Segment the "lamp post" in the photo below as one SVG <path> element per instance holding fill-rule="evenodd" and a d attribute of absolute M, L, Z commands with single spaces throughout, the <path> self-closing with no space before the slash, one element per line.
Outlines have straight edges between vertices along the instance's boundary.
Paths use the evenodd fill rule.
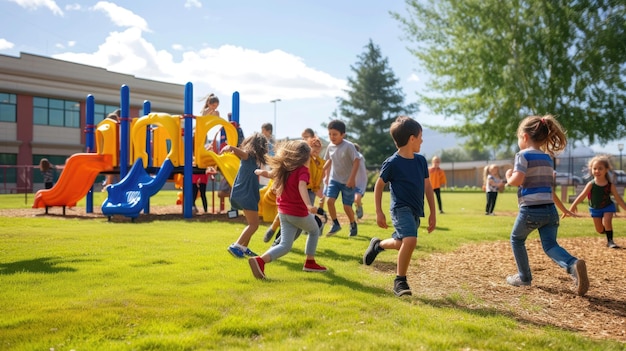
<path fill-rule="evenodd" d="M 274 119 L 273 130 L 274 138 L 277 139 L 277 129 L 276 112 L 276 108 L 277 102 L 279 102 L 282 100 L 280 99 L 274 99 L 269 102 L 274 104 Z"/>
<path fill-rule="evenodd" d="M 620 170 L 624 169 L 622 167 L 622 152 L 624 148 L 624 144 L 620 143 L 619 145 L 618 143 L 618 149 L 620 153 Z"/>

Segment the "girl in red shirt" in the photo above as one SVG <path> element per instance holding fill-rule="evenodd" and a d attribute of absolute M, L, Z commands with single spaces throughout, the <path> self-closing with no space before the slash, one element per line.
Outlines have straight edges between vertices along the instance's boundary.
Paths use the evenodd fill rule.
<path fill-rule="evenodd" d="M 277 195 L 276 201 L 281 227 L 281 243 L 272 247 L 262 255 L 249 258 L 249 263 L 254 276 L 259 279 L 265 279 L 264 268 L 266 264 L 283 256 L 291 250 L 298 229 L 308 233 L 305 249 L 306 259 L 303 270 L 311 272 L 325 272 L 327 268 L 317 264 L 314 257 L 320 233 L 320 229 L 314 217 L 318 209 L 311 204 L 307 188 L 310 176 L 308 167 L 310 162 L 310 147 L 306 142 L 299 140 L 294 141 L 287 141 L 278 148 L 275 156 L 270 158 L 268 163 L 271 167 L 271 171 L 257 169 L 254 174 L 274 179 L 272 189 Z"/>

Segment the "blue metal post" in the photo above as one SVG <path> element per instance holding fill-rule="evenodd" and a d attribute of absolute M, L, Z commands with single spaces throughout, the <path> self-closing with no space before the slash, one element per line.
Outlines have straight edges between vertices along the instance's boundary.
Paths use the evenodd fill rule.
<path fill-rule="evenodd" d="M 152 128 L 150 124 L 146 128 L 146 149 L 148 157 L 147 167 L 153 167 L 152 146 L 151 148 L 152 142 L 152 132 L 151 134 Z M 149 100 L 145 100 L 143 106 L 143 114 L 144 116 L 148 115 L 151 111 L 151 103 Z M 145 215 L 150 213 L 150 198 L 145 200 L 144 211 Z"/>
<path fill-rule="evenodd" d="M 120 90 L 121 106 L 121 114 L 120 118 L 121 122 L 120 153 L 120 179 L 122 179 L 126 176 L 128 172 L 129 160 L 129 149 L 130 145 L 129 140 L 130 127 L 129 110 L 129 95 L 130 97 L 129 88 L 127 85 L 122 85 Z"/>
<path fill-rule="evenodd" d="M 240 123 L 240 108 L 239 110 L 240 105 L 239 96 L 239 92 L 235 91 L 232 96 L 232 121 L 236 121 L 238 126 Z"/>
<path fill-rule="evenodd" d="M 192 218 L 192 207 L 193 203 L 192 194 L 193 157 L 193 117 L 193 86 L 191 82 L 188 82 L 185 86 L 184 117 L 184 151 L 183 196 L 183 212 L 184 218 Z"/>
<path fill-rule="evenodd" d="M 94 119 L 94 99 L 93 95 L 89 94 L 86 100 L 85 129 L 86 139 L 86 153 L 95 153 L 95 147 L 94 134 L 95 130 Z M 93 183 L 86 197 L 86 213 L 93 213 Z"/>

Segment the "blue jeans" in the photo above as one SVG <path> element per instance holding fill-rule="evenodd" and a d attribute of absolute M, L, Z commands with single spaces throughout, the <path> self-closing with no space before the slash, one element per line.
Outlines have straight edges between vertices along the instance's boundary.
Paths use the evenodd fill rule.
<path fill-rule="evenodd" d="M 571 267 L 578 260 L 557 244 L 557 235 L 559 223 L 559 216 L 554 204 L 531 207 L 524 206 L 520 208 L 517 218 L 513 227 L 510 239 L 513 253 L 517 266 L 520 279 L 525 282 L 532 282 L 532 277 L 525 242 L 529 234 L 536 229 L 538 229 L 543 250 L 550 258 L 560 266 L 566 269 L 568 273 L 571 273 Z"/>

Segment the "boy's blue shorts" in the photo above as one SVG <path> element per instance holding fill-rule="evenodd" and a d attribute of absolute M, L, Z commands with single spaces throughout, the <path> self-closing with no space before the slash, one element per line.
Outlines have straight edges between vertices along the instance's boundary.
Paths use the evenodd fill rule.
<path fill-rule="evenodd" d="M 590 207 L 589 210 L 592 218 L 602 218 L 604 215 L 604 213 L 616 213 L 616 207 L 614 203 L 611 203 L 611 204 L 603 208 L 599 209 L 595 209 Z"/>
<path fill-rule="evenodd" d="M 420 217 L 413 214 L 413 211 L 408 207 L 399 207 L 391 210 L 391 218 L 395 231 L 392 235 L 392 238 L 396 240 L 401 240 L 407 237 L 418 237 L 418 230 L 420 223 Z"/>
<path fill-rule="evenodd" d="M 345 184 L 332 180 L 330 180 L 325 190 L 325 197 L 337 199 L 340 193 L 341 193 L 343 205 L 352 206 L 354 202 L 354 196 L 356 188 L 348 188 Z"/>

